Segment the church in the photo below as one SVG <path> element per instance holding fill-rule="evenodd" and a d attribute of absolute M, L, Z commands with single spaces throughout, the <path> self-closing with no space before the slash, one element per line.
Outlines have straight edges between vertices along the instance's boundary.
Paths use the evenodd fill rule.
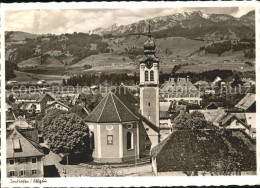
<path fill-rule="evenodd" d="M 140 101 L 137 100 L 126 87 L 122 86 L 118 87 L 115 92 L 109 92 L 88 116 L 85 121 L 89 127 L 90 135 L 90 146 L 93 152 L 92 156 L 95 162 L 106 163 L 118 163 L 138 159 L 145 156 L 149 156 L 151 149 L 157 145 L 160 139 L 159 128 L 159 60 L 155 54 L 155 43 L 152 38 L 150 31 L 150 23 L 148 37 L 144 44 L 144 56 L 140 60 Z"/>

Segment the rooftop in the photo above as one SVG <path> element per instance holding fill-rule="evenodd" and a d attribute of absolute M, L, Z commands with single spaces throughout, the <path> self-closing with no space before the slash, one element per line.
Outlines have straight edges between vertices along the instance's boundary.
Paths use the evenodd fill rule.
<path fill-rule="evenodd" d="M 237 108 L 245 110 L 249 109 L 256 101 L 256 94 L 252 93 L 247 93 L 245 97 L 236 105 L 234 106 Z"/>
<path fill-rule="evenodd" d="M 120 100 L 116 95 L 111 92 L 107 94 L 95 108 L 89 115 L 89 116 L 84 120 L 88 122 L 105 123 L 110 123 L 136 121 L 140 120 L 139 119 L 129 108 L 129 107 Z"/>
<path fill-rule="evenodd" d="M 243 132 L 239 130 L 226 130 L 226 132 L 222 132 L 218 130 L 180 130 L 172 133 L 164 140 L 151 150 L 151 154 L 153 158 L 156 158 L 158 172 L 181 171 L 191 171 L 195 170 L 200 171 L 211 171 L 212 167 L 212 162 L 222 158 L 227 160 L 231 155 L 235 162 L 240 162 L 242 171 L 256 171 L 256 150 L 255 141 L 250 138 Z"/>
<path fill-rule="evenodd" d="M 16 128 L 15 128 L 7 134 L 6 145 L 8 146 L 6 150 L 6 158 L 28 157 L 35 156 L 44 156 L 44 154 L 38 143 L 29 138 L 28 138 L 24 135 Z"/>

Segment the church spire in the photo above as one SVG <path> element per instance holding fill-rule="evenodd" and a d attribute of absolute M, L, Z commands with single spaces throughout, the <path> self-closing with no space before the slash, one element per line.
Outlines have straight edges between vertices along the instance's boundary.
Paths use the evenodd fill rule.
<path fill-rule="evenodd" d="M 149 19 L 149 24 L 148 29 L 149 29 L 148 33 L 148 37 L 151 38 L 151 28 L 150 21 Z"/>

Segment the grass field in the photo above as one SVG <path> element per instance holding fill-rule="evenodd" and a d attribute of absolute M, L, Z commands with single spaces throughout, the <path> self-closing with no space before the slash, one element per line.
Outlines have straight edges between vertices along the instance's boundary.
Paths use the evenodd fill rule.
<path fill-rule="evenodd" d="M 127 54 L 125 49 L 130 49 L 133 47 L 143 51 L 143 45 L 147 38 L 147 36 L 142 35 L 138 36 L 131 36 L 108 39 L 102 39 L 109 43 L 109 48 L 113 49 L 113 53 L 105 53 L 96 55 L 92 55 L 79 61 L 75 64 L 66 66 L 54 57 L 48 57 L 44 65 L 40 65 L 40 58 L 38 57 L 27 60 L 18 64 L 20 70 L 26 69 L 27 73 L 17 72 L 18 76 L 13 80 L 28 81 L 33 81 L 42 79 L 47 80 L 61 80 L 74 74 L 91 73 L 97 73 L 102 72 L 107 74 L 114 73 L 133 73 L 138 71 L 139 62 L 138 60 L 143 56 L 141 55 L 136 56 L 135 60 L 131 60 Z M 200 47 L 209 45 L 211 44 L 204 41 L 194 40 L 178 37 L 169 37 L 155 40 L 156 46 L 156 54 L 160 61 L 160 71 L 166 73 L 170 73 L 174 65 L 182 65 L 181 69 L 177 72 L 199 72 L 216 69 L 226 69 L 240 71 L 253 71 L 255 66 L 251 67 L 245 64 L 246 61 L 251 62 L 255 61 L 251 59 L 245 59 L 242 51 L 236 52 L 227 52 L 218 57 L 217 55 L 207 54 L 206 56 L 204 52 L 199 53 L 195 53 Z M 83 66 L 87 64 L 92 65 L 92 69 L 85 69 Z M 30 68 L 24 68 L 26 67 L 32 67 Z"/>
<path fill-rule="evenodd" d="M 244 71 L 253 71 L 255 70 L 255 66 L 249 66 L 244 63 L 247 62 L 252 62 L 256 61 L 254 59 L 250 59 L 244 58 L 243 54 L 244 53 L 240 51 L 238 52 L 228 52 L 224 53 L 220 56 L 211 54 L 206 55 L 204 54 L 191 56 L 193 65 L 184 66 L 177 72 L 188 72 L 190 71 L 195 72 L 199 72 L 216 69 L 234 70 L 243 72 Z M 196 65 L 196 68 L 194 68 L 194 65 Z"/>

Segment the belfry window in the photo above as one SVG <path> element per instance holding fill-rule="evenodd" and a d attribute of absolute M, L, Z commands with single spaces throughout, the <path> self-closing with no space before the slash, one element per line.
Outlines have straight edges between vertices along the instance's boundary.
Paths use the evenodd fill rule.
<path fill-rule="evenodd" d="M 150 81 L 154 81 L 154 71 L 152 71 L 154 70 L 150 71 Z"/>
<path fill-rule="evenodd" d="M 90 149 L 94 150 L 95 148 L 94 134 L 93 132 L 90 132 Z"/>
<path fill-rule="evenodd" d="M 133 133 L 131 132 L 127 132 L 127 149 L 133 149 Z"/>
<path fill-rule="evenodd" d="M 146 81 L 150 80 L 148 78 L 148 71 L 145 71 L 145 81 Z"/>

